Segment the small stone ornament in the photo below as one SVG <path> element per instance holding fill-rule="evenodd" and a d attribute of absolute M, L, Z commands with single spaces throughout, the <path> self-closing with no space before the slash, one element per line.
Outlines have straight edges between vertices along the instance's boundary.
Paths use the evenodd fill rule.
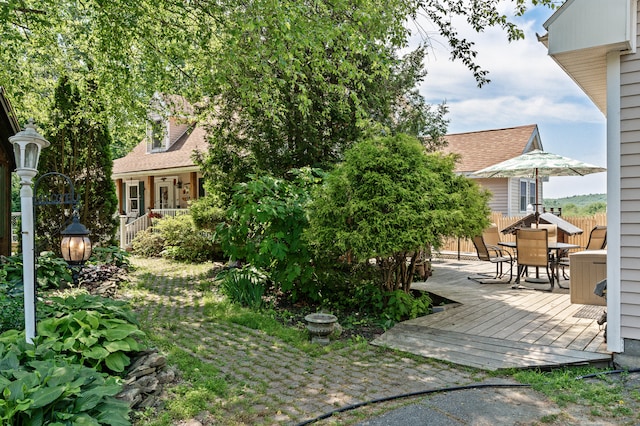
<path fill-rule="evenodd" d="M 326 345 L 330 343 L 329 337 L 334 331 L 337 321 L 337 317 L 333 315 L 324 313 L 313 313 L 305 316 L 305 320 L 307 323 L 307 328 L 311 336 L 312 343 L 317 343 L 322 345 Z"/>

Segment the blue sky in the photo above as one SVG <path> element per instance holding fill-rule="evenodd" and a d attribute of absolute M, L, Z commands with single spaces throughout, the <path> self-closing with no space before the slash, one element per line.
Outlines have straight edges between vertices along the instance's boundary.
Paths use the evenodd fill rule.
<path fill-rule="evenodd" d="M 500 29 L 490 29 L 479 35 L 465 27 L 464 22 L 458 24 L 462 34 L 475 42 L 478 52 L 477 63 L 489 71 L 490 83 L 479 89 L 473 77 L 461 62 L 451 62 L 449 50 L 435 35 L 435 28 L 425 23 L 420 24 L 426 31 L 433 31 L 429 53 L 424 65 L 428 74 L 420 89 L 428 102 L 436 104 L 446 101 L 449 108 L 449 133 L 456 133 L 537 124 L 544 150 L 600 166 L 606 167 L 606 125 L 604 116 L 580 89 L 547 54 L 546 48 L 537 40 L 536 33 L 542 35 L 546 33 L 543 24 L 553 12 L 545 8 L 536 8 L 516 20 L 525 33 L 525 39 L 509 43 L 505 33 Z M 606 172 L 582 177 L 552 177 L 543 185 L 545 199 L 585 194 L 606 193 Z M 417 43 L 421 38 L 409 23 L 415 34 L 411 44 Z M 512 6 L 505 3 L 504 12 L 508 13 Z"/>

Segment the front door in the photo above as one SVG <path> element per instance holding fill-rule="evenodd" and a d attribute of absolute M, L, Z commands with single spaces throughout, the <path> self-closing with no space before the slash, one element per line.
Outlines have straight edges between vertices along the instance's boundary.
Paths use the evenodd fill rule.
<path fill-rule="evenodd" d="M 156 208 L 161 209 L 170 209 L 174 208 L 174 196 L 173 185 L 169 182 L 159 182 L 156 186 Z"/>

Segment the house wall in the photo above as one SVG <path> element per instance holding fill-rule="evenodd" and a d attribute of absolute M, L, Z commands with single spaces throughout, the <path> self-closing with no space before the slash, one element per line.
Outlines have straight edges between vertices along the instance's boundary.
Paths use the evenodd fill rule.
<path fill-rule="evenodd" d="M 481 185 L 485 189 L 489 190 L 493 195 L 489 203 L 490 211 L 501 213 L 504 215 L 508 215 L 508 192 L 507 188 L 508 182 L 508 178 L 493 178 L 491 179 L 477 179 L 477 183 Z"/>
<path fill-rule="evenodd" d="M 10 155 L 14 154 L 6 151 L 3 144 L 0 144 L 0 255 L 10 256 L 11 252 L 11 170 Z"/>
<path fill-rule="evenodd" d="M 640 158 L 640 56 L 638 52 L 620 57 L 620 227 L 620 312 L 621 336 L 625 342 L 625 352 L 637 345 L 640 340 L 640 261 L 640 213 Z"/>

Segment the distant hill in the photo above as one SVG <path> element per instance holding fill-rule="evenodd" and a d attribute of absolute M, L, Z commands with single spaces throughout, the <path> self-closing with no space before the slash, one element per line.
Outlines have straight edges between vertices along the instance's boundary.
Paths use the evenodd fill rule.
<path fill-rule="evenodd" d="M 586 195 L 579 195 L 568 197 L 554 199 L 550 199 L 544 198 L 543 205 L 548 208 L 553 207 L 563 207 L 568 204 L 573 204 L 579 207 L 584 207 L 596 203 L 606 203 L 607 201 L 606 194 L 590 194 Z"/>

